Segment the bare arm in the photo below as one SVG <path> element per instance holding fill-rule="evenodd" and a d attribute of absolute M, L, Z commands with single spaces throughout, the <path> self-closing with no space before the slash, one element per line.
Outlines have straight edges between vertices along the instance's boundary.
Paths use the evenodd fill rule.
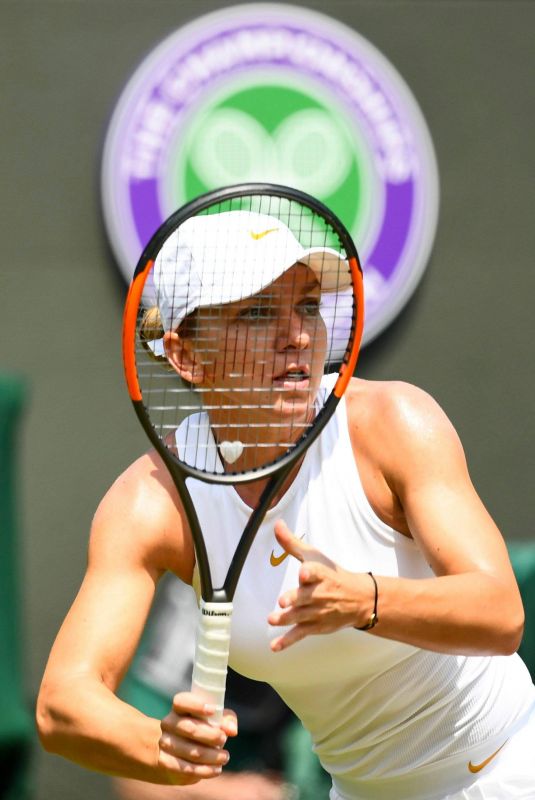
<path fill-rule="evenodd" d="M 399 529 L 413 537 L 437 578 L 417 580 L 376 575 L 379 590 L 378 623 L 372 634 L 444 653 L 476 655 L 491 654 L 508 654 L 516 650 L 521 640 L 524 616 L 520 596 L 503 538 L 477 495 L 469 477 L 461 444 L 450 422 L 432 399 L 414 387 L 396 385 L 373 397 L 374 410 L 367 417 L 367 430 L 360 428 L 359 432 L 370 444 L 371 456 L 384 481 L 384 506 L 399 510 Z M 374 588 L 369 575 L 348 573 L 293 537 L 283 524 L 276 528 L 278 543 L 301 561 L 300 586 L 280 597 L 281 611 L 269 616 L 271 625 L 295 625 L 287 634 L 274 640 L 273 649 L 281 649 L 311 633 L 321 633 L 347 626 L 363 626 L 369 620 L 373 606 Z"/>
<path fill-rule="evenodd" d="M 448 653 L 483 654 L 509 654 L 518 648 L 522 636 L 524 617 L 520 595 L 503 538 L 475 490 L 470 478 L 462 446 L 452 425 L 432 399 L 412 387 L 404 387 L 395 401 L 392 412 L 399 421 L 398 428 L 399 444 L 387 478 L 403 509 L 409 530 L 438 579 L 425 581 L 394 581 L 385 577 L 380 584 L 386 625 L 378 634 L 399 640 L 399 626 L 404 625 L 409 643 Z"/>
<path fill-rule="evenodd" d="M 147 717 L 117 698 L 115 692 L 127 669 L 141 635 L 159 577 L 168 568 L 187 581 L 193 568 L 193 551 L 181 514 L 162 468 L 154 458 L 147 456 L 135 463 L 113 486 L 99 507 L 91 531 L 87 572 L 77 597 L 64 622 L 52 649 L 38 698 L 37 713 L 38 730 L 45 748 L 95 770 L 157 783 L 190 783 L 219 774 L 227 755 L 221 749 L 228 732 L 207 723 L 211 710 L 190 694 L 177 695 L 169 715 L 161 722 Z"/>

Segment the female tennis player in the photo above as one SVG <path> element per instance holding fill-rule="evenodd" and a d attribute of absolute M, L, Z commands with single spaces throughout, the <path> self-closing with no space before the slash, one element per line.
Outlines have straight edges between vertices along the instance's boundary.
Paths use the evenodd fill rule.
<path fill-rule="evenodd" d="M 353 380 L 328 425 L 281 488 L 254 541 L 234 598 L 231 665 L 247 676 L 269 682 L 303 721 L 323 766 L 332 776 L 331 800 L 457 800 L 534 797 L 535 686 L 516 652 L 523 632 L 523 609 L 504 541 L 471 484 L 460 440 L 443 412 L 425 392 L 404 383 Z M 165 466 L 152 451 L 127 468 L 106 494 L 96 514 L 91 533 L 87 576 L 53 646 L 38 700 L 38 729 L 45 748 L 96 770 L 159 784 L 186 785 L 219 776 L 228 758 L 224 741 L 237 733 L 237 717 L 228 709 L 220 724 L 209 724 L 216 708 L 188 691 L 176 694 L 170 712 L 162 721 L 147 717 L 118 699 L 115 693 L 139 640 L 160 576 L 168 570 L 195 587 L 197 579 L 194 551 L 185 512 Z M 277 299 L 266 312 L 265 289 L 239 301 L 222 303 L 215 321 L 201 304 L 165 324 L 161 341 L 168 365 L 207 398 L 238 385 L 254 401 L 249 424 L 313 416 L 315 395 L 330 384 L 322 375 L 327 339 L 320 315 L 320 283 L 309 263 L 281 265 L 268 293 Z M 244 518 L 257 503 L 263 481 L 234 486 L 213 486 L 199 482 L 192 494 L 216 577 L 224 573 Z M 234 442 L 232 409 L 210 422 L 231 448 L 219 455 L 246 468 L 250 450 Z M 252 357 L 250 342 L 260 320 L 270 334 L 271 347 Z M 163 291 L 168 303 L 181 280 L 182 260 Z M 240 252 L 240 232 L 235 229 L 220 245 Z M 165 323 L 168 309 L 163 303 L 158 311 Z"/>

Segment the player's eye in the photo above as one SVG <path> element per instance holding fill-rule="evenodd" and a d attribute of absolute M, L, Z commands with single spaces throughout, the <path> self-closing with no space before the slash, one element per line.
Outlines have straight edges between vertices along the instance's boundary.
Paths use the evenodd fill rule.
<path fill-rule="evenodd" d="M 271 320 L 275 315 L 275 311 L 273 307 L 270 303 L 255 303 L 243 309 L 238 315 L 238 321 L 250 321 Z"/>
<path fill-rule="evenodd" d="M 313 297 L 315 298 L 306 298 L 298 305 L 298 309 L 302 316 L 309 317 L 315 317 L 319 315 L 320 309 L 320 299 Z"/>

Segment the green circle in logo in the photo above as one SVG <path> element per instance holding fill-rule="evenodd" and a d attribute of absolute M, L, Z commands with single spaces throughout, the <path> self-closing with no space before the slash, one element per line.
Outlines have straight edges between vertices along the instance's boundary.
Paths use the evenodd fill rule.
<path fill-rule="evenodd" d="M 369 166 L 369 159 L 361 156 L 366 149 L 355 146 L 359 131 L 351 130 L 342 113 L 334 114 L 332 98 L 327 105 L 318 93 L 287 85 L 289 81 L 274 83 L 272 75 L 265 83 L 256 75 L 230 86 L 228 79 L 223 90 L 197 104 L 170 148 L 169 161 L 174 165 L 164 189 L 167 204 L 178 207 L 189 199 L 219 186 L 251 181 L 264 181 L 297 186 L 322 200 L 342 218 L 362 243 L 365 234 L 371 235 L 370 221 L 372 205 L 377 205 L 377 192 Z"/>

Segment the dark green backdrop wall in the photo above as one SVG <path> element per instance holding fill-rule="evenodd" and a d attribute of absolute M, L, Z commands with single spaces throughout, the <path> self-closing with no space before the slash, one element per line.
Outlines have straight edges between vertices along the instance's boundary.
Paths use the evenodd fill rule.
<path fill-rule="evenodd" d="M 87 532 L 95 506 L 111 480 L 146 445 L 123 388 L 120 361 L 120 321 L 124 290 L 106 243 L 100 216 L 98 177 L 102 141 L 111 110 L 128 77 L 149 49 L 175 28 L 198 15 L 227 4 L 197 0 L 0 0 L 0 90 L 2 94 L 2 232 L 0 369 L 25 376 L 28 388 L 20 461 L 22 595 L 28 695 L 33 699 L 53 636 L 77 588 L 84 568 Z M 330 2 L 293 3 L 325 11 L 356 29 L 378 47 L 404 76 L 422 107 L 434 139 L 441 176 L 441 208 L 437 238 L 429 269 L 414 299 L 394 325 L 364 352 L 359 373 L 367 378 L 400 378 L 420 384 L 438 399 L 461 432 L 476 485 L 508 539 L 533 539 L 534 392 L 533 319 L 535 235 L 533 169 L 535 110 L 533 102 L 535 3 L 510 0 L 334 0 Z M 36 755 L 36 800 L 107 798 L 107 781 L 45 754 Z"/>

